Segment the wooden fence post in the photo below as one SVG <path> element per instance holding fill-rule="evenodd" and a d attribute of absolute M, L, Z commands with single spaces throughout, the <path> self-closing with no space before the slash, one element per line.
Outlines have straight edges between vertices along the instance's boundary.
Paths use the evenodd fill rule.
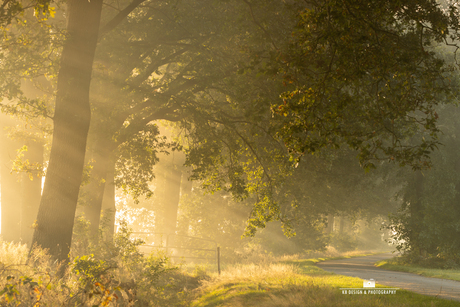
<path fill-rule="evenodd" d="M 220 247 L 217 247 L 217 262 L 218 272 L 219 276 L 221 274 L 220 261 Z"/>

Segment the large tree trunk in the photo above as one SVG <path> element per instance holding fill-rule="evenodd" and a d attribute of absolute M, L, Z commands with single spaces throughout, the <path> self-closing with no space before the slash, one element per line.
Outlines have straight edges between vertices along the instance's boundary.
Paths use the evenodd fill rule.
<path fill-rule="evenodd" d="M 21 235 L 22 243 L 26 243 L 31 247 L 33 232 L 33 225 L 37 217 L 41 196 L 42 179 L 41 174 L 35 173 L 30 174 L 24 173 L 22 175 L 22 194 Z M 42 164 L 43 162 L 44 148 L 43 143 L 32 140 L 27 143 L 28 150 L 25 154 L 24 158 L 28 160 L 31 163 L 37 163 Z"/>
<path fill-rule="evenodd" d="M 93 61 L 97 42 L 102 6 L 102 0 L 85 1 L 81 0 L 68 0 L 68 22 L 67 26 L 68 36 L 63 48 L 58 78 L 53 137 L 49 163 L 43 193 L 37 218 L 37 224 L 33 237 L 33 243 L 49 250 L 52 257 L 59 261 L 67 260 L 70 249 L 75 213 L 84 164 L 86 144 L 91 114 L 89 99 L 89 93 Z"/>

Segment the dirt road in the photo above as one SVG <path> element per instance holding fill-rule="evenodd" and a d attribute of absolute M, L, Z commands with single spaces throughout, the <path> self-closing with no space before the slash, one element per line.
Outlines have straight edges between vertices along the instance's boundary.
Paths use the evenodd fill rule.
<path fill-rule="evenodd" d="M 443 279 L 425 277 L 409 273 L 384 270 L 373 266 L 374 262 L 394 257 L 394 254 L 389 253 L 370 256 L 328 261 L 317 263 L 319 267 L 327 271 L 333 272 L 337 274 L 357 277 L 363 279 L 373 279 L 379 284 L 407 290 L 422 294 L 436 296 L 440 298 L 455 300 L 460 302 L 460 282 Z"/>

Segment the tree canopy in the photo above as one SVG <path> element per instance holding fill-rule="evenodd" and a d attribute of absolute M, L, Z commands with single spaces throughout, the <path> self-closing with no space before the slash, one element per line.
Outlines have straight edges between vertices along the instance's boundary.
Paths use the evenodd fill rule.
<path fill-rule="evenodd" d="M 285 126 L 281 134 L 294 156 L 315 152 L 324 147 L 337 147 L 344 143 L 359 152 L 359 157 L 365 168 L 375 167 L 375 160 L 389 159 L 416 168 L 429 167 L 429 154 L 439 145 L 436 107 L 454 94 L 456 86 L 449 79 L 450 71 L 455 68 L 446 64 L 435 51 L 435 47 L 440 44 L 455 45 L 458 38 L 458 7 L 454 4 L 444 7 L 434 1 L 307 1 L 298 7 L 297 24 L 293 31 L 290 46 L 285 52 L 280 52 L 280 62 L 284 64 L 279 70 L 283 75 L 287 90 L 282 94 L 283 102 L 274 106 L 274 112 L 285 117 Z"/>
<path fill-rule="evenodd" d="M 459 11 L 454 4 L 442 6 L 434 1 L 331 1 L 187 1 L 114 1 L 105 6 L 98 0 L 85 5 L 73 0 L 67 3 L 69 14 L 64 14 L 63 7 L 56 6 L 62 20 L 31 17 L 24 13 L 27 8 L 41 16 L 54 16 L 53 2 L 44 1 L 32 2 L 28 8 L 15 1 L 5 1 L 0 12 L 0 23 L 13 25 L 14 30 L 5 34 L 2 46 L 0 89 L 3 110 L 26 117 L 52 118 L 54 124 L 53 143 L 36 231 L 36 241 L 64 259 L 71 240 L 71 229 L 78 200 L 87 204 L 97 234 L 105 183 L 110 180 L 136 198 L 152 195 L 151 185 L 160 153 L 182 149 L 194 179 L 210 192 L 221 191 L 250 206 L 246 234 L 251 235 L 271 221 L 280 220 L 287 234 L 294 234 L 294 224 L 316 231 L 322 227 L 325 215 L 353 211 L 376 216 L 383 212 L 390 193 L 378 190 L 389 181 L 387 160 L 418 169 L 431 167 L 430 155 L 440 145 L 439 108 L 457 94 L 456 63 L 445 58 L 455 58 Z M 22 94 L 23 79 L 35 81 L 44 76 L 49 83 L 49 98 L 31 99 Z M 176 140 L 167 140 L 157 124 L 164 120 L 176 128 Z M 356 155 L 366 170 L 381 165 L 381 171 L 361 178 L 361 169 L 352 164 Z M 90 183 L 81 190 L 85 159 L 92 166 Z M 49 239 L 53 231 L 64 235 L 58 241 Z M 438 49 L 445 45 L 454 46 L 442 55 Z M 67 247 L 57 252 L 56 245 Z M 115 167 L 115 179 L 109 176 Z"/>

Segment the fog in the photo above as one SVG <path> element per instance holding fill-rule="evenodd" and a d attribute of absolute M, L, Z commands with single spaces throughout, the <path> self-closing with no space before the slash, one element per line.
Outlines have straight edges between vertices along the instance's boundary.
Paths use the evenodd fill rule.
<path fill-rule="evenodd" d="M 248 218 L 253 210 L 252 205 L 257 199 L 250 195 L 244 198 L 237 199 L 230 191 L 224 189 L 211 192 L 203 188 L 205 181 L 201 179 L 191 180 L 192 167 L 184 165 L 186 157 L 183 151 L 172 150 L 159 154 L 151 171 L 155 177 L 144 186 L 144 196 L 133 193 L 139 182 L 121 176 L 130 176 L 130 167 L 136 163 L 134 154 L 129 160 L 118 161 L 116 173 L 113 179 L 106 178 L 106 188 L 104 194 L 100 228 L 113 233 L 124 220 L 133 231 L 133 238 L 142 238 L 145 242 L 144 252 L 168 250 L 172 258 L 188 261 L 208 261 L 213 258 L 216 244 L 221 247 L 223 260 L 235 262 L 255 253 L 267 253 L 275 255 L 298 254 L 330 250 L 341 252 L 357 250 L 389 250 L 390 230 L 382 227 L 389 224 L 388 214 L 393 213 L 399 204 L 392 199 L 395 191 L 395 185 L 386 186 L 382 175 L 365 174 L 352 159 L 337 158 L 336 165 L 323 165 L 324 161 L 318 160 L 315 169 L 303 162 L 297 166 L 297 174 L 292 174 L 298 182 L 286 181 L 285 191 L 298 191 L 299 195 L 282 195 L 279 201 L 290 202 L 290 230 L 283 233 L 283 223 L 279 221 L 270 222 L 256 231 L 255 236 L 243 236 L 248 224 Z M 3 240 L 26 243 L 30 246 L 43 183 L 33 163 L 39 163 L 42 168 L 48 163 L 42 159 L 49 155 L 41 149 L 46 147 L 27 147 L 27 151 L 18 150 L 26 144 L 22 139 L 8 140 L 15 128 L 20 136 L 20 121 L 13 121 L 4 116 L 9 121 L 10 129 L 5 130 L 2 142 L 2 173 L 1 182 L 2 234 Z M 88 176 L 82 184 L 79 203 L 76 213 L 77 228 L 83 223 L 90 223 L 86 212 L 90 202 L 87 193 L 95 160 L 88 159 Z M 168 142 L 174 142 L 173 134 L 180 130 L 162 125 L 159 130 Z M 78 229 L 74 231 L 75 241 L 79 236 L 86 235 Z M 356 178 L 351 182 L 342 182 L 341 176 Z M 357 177 L 352 173 L 344 175 L 343 170 L 357 172 Z M 113 216 L 107 213 L 112 208 L 116 208 Z M 212 252 L 199 250 L 209 248 Z"/>
<path fill-rule="evenodd" d="M 341 256 L 363 252 L 399 251 L 402 264 L 448 269 L 460 268 L 460 171 L 458 98 L 460 93 L 457 56 L 460 15 L 455 2 L 439 6 L 436 1 L 378 2 L 265 0 L 215 1 L 94 0 L 90 1 L 10 0 L 0 6 L 0 179 L 0 233 L 5 259 L 20 259 L 13 264 L 36 269 L 10 279 L 6 268 L 0 277 L 0 287 L 11 290 L 0 295 L 0 302 L 36 306 L 49 289 L 70 289 L 59 305 L 143 305 L 175 305 L 207 298 L 194 290 L 212 278 L 201 269 L 208 266 L 221 275 L 221 262 L 228 270 L 241 270 L 238 265 L 260 266 L 261 273 L 287 271 L 298 279 L 317 267 L 299 272 L 293 268 L 312 265 L 307 258 Z M 166 282 L 181 265 L 180 286 L 173 287 Z M 282 275 L 273 289 L 290 289 Z M 255 280 L 256 291 L 271 290 Z M 155 287 L 155 303 L 148 297 Z M 46 273 L 50 286 L 42 286 Z"/>

